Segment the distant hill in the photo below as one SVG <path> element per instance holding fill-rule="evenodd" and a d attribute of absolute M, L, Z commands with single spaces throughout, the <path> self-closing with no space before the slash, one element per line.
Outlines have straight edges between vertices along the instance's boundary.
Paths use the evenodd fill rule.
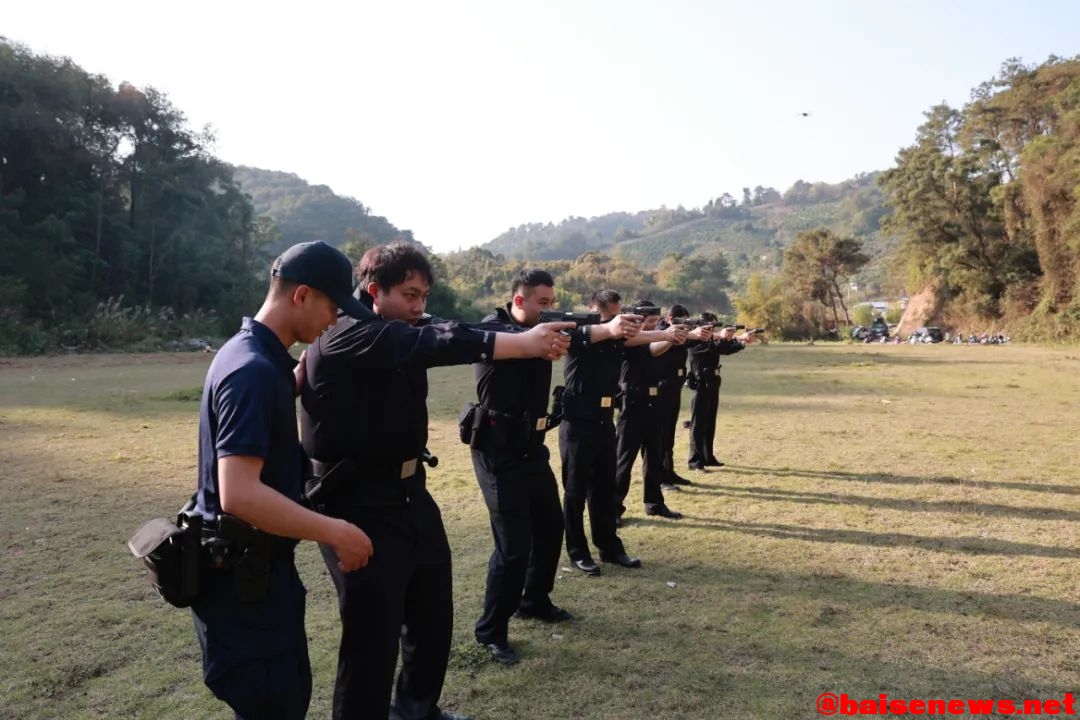
<path fill-rule="evenodd" d="M 481 247 L 511 259 L 544 260 L 573 259 L 590 250 L 630 260 L 643 267 L 655 266 L 666 254 L 712 255 L 721 250 L 727 255 L 736 280 L 750 272 L 777 270 L 784 250 L 801 231 L 824 226 L 842 234 L 860 237 L 874 260 L 861 274 L 870 280 L 881 274 L 880 262 L 895 244 L 880 233 L 880 223 L 886 213 L 881 192 L 876 183 L 877 173 L 867 173 L 837 184 L 797 182 L 783 194 L 771 188 L 755 188 L 753 193 L 746 192 L 742 204 L 726 193 L 700 209 L 662 208 L 632 213 L 620 212 L 592 218 L 572 217 L 558 224 L 526 224 L 509 230 Z"/>
<path fill-rule="evenodd" d="M 281 234 L 280 243 L 267 250 L 274 253 L 294 243 L 322 239 L 339 246 L 347 241 L 350 229 L 369 242 L 384 243 L 403 236 L 411 238 L 411 232 L 400 230 L 384 217 L 373 215 L 359 200 L 337 195 L 326 185 L 312 185 L 294 174 L 237 165 L 234 169 L 234 177 L 243 191 L 250 196 L 257 215 L 265 215 L 273 219 Z"/>

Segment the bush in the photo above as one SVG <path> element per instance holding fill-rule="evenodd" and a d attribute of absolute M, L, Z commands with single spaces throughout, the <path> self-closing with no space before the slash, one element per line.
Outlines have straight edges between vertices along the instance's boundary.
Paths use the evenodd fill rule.
<path fill-rule="evenodd" d="M 99 303 L 89 317 L 70 319 L 45 335 L 52 340 L 44 351 L 58 347 L 88 351 L 121 351 L 144 352 L 161 350 L 194 337 L 203 338 L 220 336 L 220 319 L 214 311 L 199 310 L 178 316 L 171 308 L 153 308 L 149 306 L 124 306 L 122 296 Z M 28 354 L 30 350 L 15 350 L 20 354 Z M 5 344 L 0 336 L 0 348 Z"/>
<path fill-rule="evenodd" d="M 31 355 L 37 355 L 44 354 L 56 348 L 57 342 L 55 335 L 34 324 L 21 323 L 13 316 L 0 316 L 0 356 Z"/>

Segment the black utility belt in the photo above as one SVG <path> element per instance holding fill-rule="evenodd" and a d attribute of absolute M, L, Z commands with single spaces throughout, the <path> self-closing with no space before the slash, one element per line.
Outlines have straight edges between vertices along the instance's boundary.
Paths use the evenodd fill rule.
<path fill-rule="evenodd" d="M 368 462 L 358 465 L 351 458 L 336 462 L 330 463 L 313 460 L 311 462 L 314 475 L 323 478 L 336 471 L 343 471 L 380 480 L 402 480 L 412 477 L 417 474 L 421 461 L 421 457 L 415 457 L 400 462 L 394 461 Z"/>
<path fill-rule="evenodd" d="M 654 398 L 659 396 L 660 392 L 660 385 L 646 386 L 625 385 L 622 389 L 624 396 L 636 398 Z"/>
<path fill-rule="evenodd" d="M 505 449 L 526 452 L 543 444 L 544 436 L 547 431 L 557 426 L 557 420 L 545 414 L 533 416 L 528 413 L 510 413 L 494 410 L 475 403 L 468 403 L 459 416 L 459 431 L 461 441 L 474 449 L 487 452 Z"/>
<path fill-rule="evenodd" d="M 235 595 L 243 602 L 262 602 L 268 595 L 270 572 L 275 563 L 292 559 L 296 541 L 266 533 L 233 516 L 222 513 L 215 520 L 207 521 L 195 511 L 194 497 L 178 514 L 176 521 L 158 517 L 143 525 L 129 541 L 130 550 L 145 564 L 152 585 L 165 600 L 176 607 L 187 607 L 196 602 L 210 573 L 229 573 Z"/>
<path fill-rule="evenodd" d="M 564 411 L 569 411 L 570 408 L 587 408 L 614 409 L 617 399 L 617 395 L 606 395 L 602 396 L 588 395 L 580 395 L 564 393 L 562 400 L 563 400 Z"/>
<path fill-rule="evenodd" d="M 423 475 L 419 472 L 422 459 L 418 457 L 402 461 L 364 462 L 359 464 L 350 457 L 333 463 L 311 460 L 313 474 L 305 482 L 304 497 L 315 510 L 323 511 L 328 505 L 336 506 L 344 503 L 377 506 L 394 506 L 407 503 L 411 494 L 423 487 Z"/>
<path fill-rule="evenodd" d="M 511 412 L 504 412 L 478 406 L 484 409 L 488 423 L 494 426 L 504 425 L 513 430 L 522 430 L 526 433 L 545 433 L 549 426 L 549 418 L 547 414 L 543 414 L 534 416 L 526 412 L 515 413 Z"/>

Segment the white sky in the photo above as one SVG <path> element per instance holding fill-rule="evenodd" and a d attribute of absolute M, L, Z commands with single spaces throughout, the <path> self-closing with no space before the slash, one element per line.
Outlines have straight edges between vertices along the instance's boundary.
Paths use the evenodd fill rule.
<path fill-rule="evenodd" d="M 962 106 L 974 86 L 993 76 L 1008 56 L 1032 62 L 1080 53 L 1080 2 L 1035 0 L 1020 4 L 995 0 L 759 0 L 727 1 L 453 0 L 422 2 L 159 2 L 152 1 L 7 2 L 0 14 L 0 34 L 42 53 L 68 56 L 89 71 L 165 91 L 196 128 L 210 122 L 218 135 L 216 154 L 229 162 L 287 171 L 355 198 L 440 252 L 486 242 L 513 225 L 677 205 L 697 207 L 726 191 L 739 198 L 743 186 L 766 185 L 783 191 L 798 179 L 832 182 L 891 165 L 899 148 L 912 143 L 923 112 L 940 100 Z"/>

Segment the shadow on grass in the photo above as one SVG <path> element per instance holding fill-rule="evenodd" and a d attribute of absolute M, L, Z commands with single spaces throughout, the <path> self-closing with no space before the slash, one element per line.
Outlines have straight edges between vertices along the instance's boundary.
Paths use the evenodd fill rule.
<path fill-rule="evenodd" d="M 898 547 L 905 546 L 940 552 L 975 555 L 1027 556 L 1053 558 L 1080 559 L 1080 549 L 1049 546 L 969 536 L 957 537 L 938 537 L 886 532 L 881 533 L 857 530 L 828 528 L 815 528 L 775 523 L 758 523 L 717 520 L 686 515 L 684 520 L 678 522 L 678 527 L 700 528 L 736 532 L 753 536 L 814 542 L 853 544 L 875 547 Z M 657 521 L 648 518 L 632 520 L 629 524 L 639 526 L 670 524 L 666 521 Z"/>
<path fill-rule="evenodd" d="M 1061 600 L 1013 594 L 930 588 L 907 584 L 868 581 L 845 576 L 842 572 L 826 573 L 771 572 L 729 567 L 715 567 L 708 571 L 709 581 L 744 591 L 767 590 L 770 595 L 879 608 L 915 609 L 928 612 L 950 612 L 962 615 L 973 615 L 1027 622 L 1039 622 L 1080 629 L 1080 604 Z M 687 519 L 679 522 L 677 526 L 732 530 L 759 535 L 769 534 L 749 524 Z M 682 565 L 676 564 L 665 565 L 665 574 L 673 577 L 701 575 L 703 567 L 697 563 Z M 820 530 L 821 541 L 838 541 L 827 536 L 838 531 Z M 636 525 L 653 524 L 647 520 L 635 520 Z M 633 536 L 629 534 L 623 536 L 626 541 L 632 542 Z"/>
<path fill-rule="evenodd" d="M 1007 505 L 966 501 L 929 501 L 884 497 L 871 497 L 831 493 L 816 493 L 805 491 L 791 491 L 765 487 L 745 487 L 739 486 L 717 487 L 698 483 L 698 492 L 703 494 L 758 498 L 807 504 L 848 505 L 897 510 L 904 512 L 929 512 L 966 513 L 991 516 L 1023 518 L 1044 520 L 1080 521 L 1080 512 L 1055 508 L 1018 507 Z"/>
<path fill-rule="evenodd" d="M 773 468 L 733 465 L 725 466 L 725 472 L 730 471 L 748 475 L 764 475 L 778 477 L 799 477 L 890 484 L 921 485 L 930 484 L 952 485 L 982 489 L 1001 489 L 1073 495 L 1080 495 L 1080 485 L 1072 485 L 967 479 L 951 476 L 916 476 L 882 473 L 857 473 L 838 471 L 824 471 L 784 468 Z"/>

